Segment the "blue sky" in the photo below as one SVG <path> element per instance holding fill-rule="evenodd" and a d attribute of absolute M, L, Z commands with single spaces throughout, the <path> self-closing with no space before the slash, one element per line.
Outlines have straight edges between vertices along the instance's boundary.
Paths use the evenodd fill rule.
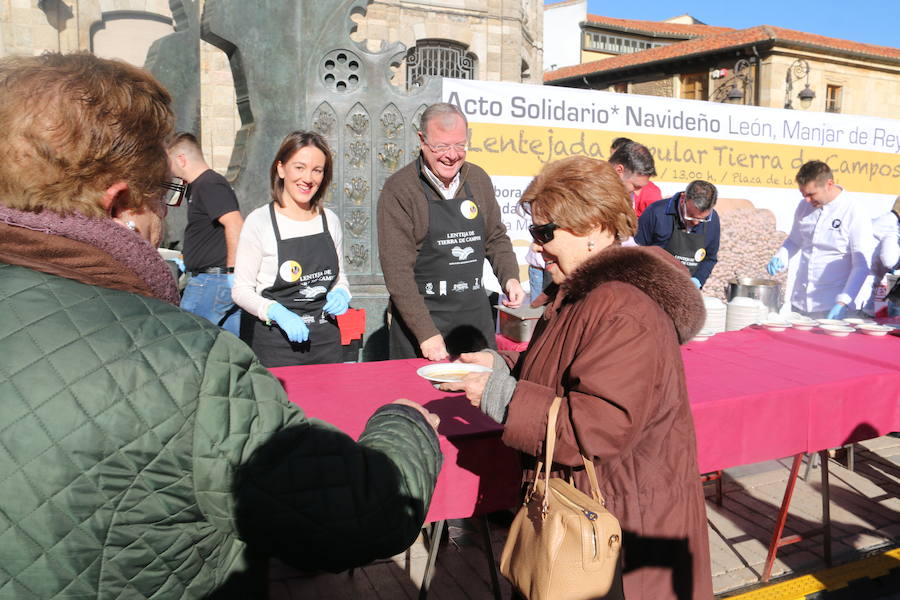
<path fill-rule="evenodd" d="M 588 13 L 613 17 L 659 21 L 686 13 L 710 25 L 733 27 L 739 29 L 765 24 L 838 38 L 892 47 L 900 47 L 900 0 L 859 0 L 853 1 L 823 0 L 819 1 L 787 0 L 752 0 L 748 2 L 684 0 L 673 2 L 669 0 L 644 0 L 611 2 L 607 0 L 588 0 Z"/>

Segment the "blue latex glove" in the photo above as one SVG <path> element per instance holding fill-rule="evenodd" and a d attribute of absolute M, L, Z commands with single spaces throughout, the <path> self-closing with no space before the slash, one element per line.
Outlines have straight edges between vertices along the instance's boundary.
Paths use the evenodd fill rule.
<path fill-rule="evenodd" d="M 702 288 L 701 287 L 701 283 L 698 278 L 692 277 L 691 276 L 691 281 L 695 286 L 698 289 Z"/>
<path fill-rule="evenodd" d="M 186 270 L 185 264 L 181 258 L 173 257 L 166 260 L 173 262 L 178 268 L 181 273 L 185 272 Z"/>
<path fill-rule="evenodd" d="M 300 343 L 307 341 L 309 336 L 309 330 L 302 318 L 279 303 L 275 302 L 269 306 L 267 313 L 268 318 L 273 321 L 284 331 L 291 342 Z"/>
<path fill-rule="evenodd" d="M 326 302 L 323 308 L 323 312 L 337 316 L 343 314 L 348 310 L 350 297 L 348 292 L 342 288 L 334 288 L 326 294 Z"/>
<path fill-rule="evenodd" d="M 828 319 L 842 319 L 845 315 L 847 311 L 847 305 L 840 303 L 836 303 L 830 311 L 827 316 Z"/>
<path fill-rule="evenodd" d="M 767 271 L 769 275 L 775 275 L 785 269 L 785 266 L 782 260 L 776 256 L 769 261 L 767 267 Z"/>

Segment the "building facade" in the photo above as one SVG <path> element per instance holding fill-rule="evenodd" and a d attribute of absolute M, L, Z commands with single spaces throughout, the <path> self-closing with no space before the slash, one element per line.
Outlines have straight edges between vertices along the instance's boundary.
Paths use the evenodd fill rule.
<path fill-rule="evenodd" d="M 178 11 L 196 12 L 203 8 L 191 0 L 173 1 L 163 0 L 0 0 L 0 56 L 15 54 L 35 55 L 47 51 L 68 52 L 86 50 L 103 57 L 120 59 L 143 67 L 154 42 L 176 31 Z M 227 169 L 239 120 L 236 108 L 234 87 L 227 58 L 220 50 L 200 40 L 199 45 L 200 135 L 205 155 L 213 169 L 223 172 Z"/>
<path fill-rule="evenodd" d="M 545 84 L 629 93 L 803 110 L 838 112 L 900 119 L 900 49 L 831 38 L 772 26 L 759 26 L 741 30 L 707 26 L 695 21 L 685 23 L 637 21 L 589 15 L 579 26 L 583 62 L 545 72 Z"/>
<path fill-rule="evenodd" d="M 369 4 L 364 13 L 352 15 L 358 26 L 352 38 L 376 50 L 384 43 L 402 42 L 408 52 L 396 69 L 394 83 L 399 86 L 417 86 L 428 74 L 477 79 L 541 83 L 542 3 L 538 0 L 428 0 L 420 1 L 378 0 Z M 71 52 L 84 49 L 104 57 L 121 59 L 142 67 L 154 42 L 179 28 L 173 9 L 193 12 L 195 19 L 202 15 L 205 0 L 0 0 L 0 56 L 14 54 L 34 55 L 47 51 Z M 231 69 L 226 55 L 219 49 L 199 39 L 199 136 L 210 167 L 225 174 L 231 158 L 236 133 L 241 126 Z"/>
<path fill-rule="evenodd" d="M 408 51 L 395 73 L 394 83 L 399 86 L 413 87 L 421 84 L 421 78 L 432 75 L 493 81 L 513 81 L 539 84 L 542 80 L 542 40 L 543 8 L 541 0 L 422 0 L 418 1 L 376 0 L 367 6 L 364 14 L 354 16 L 358 28 L 351 38 L 367 45 L 370 51 L 377 51 L 383 43 L 401 42 Z"/>

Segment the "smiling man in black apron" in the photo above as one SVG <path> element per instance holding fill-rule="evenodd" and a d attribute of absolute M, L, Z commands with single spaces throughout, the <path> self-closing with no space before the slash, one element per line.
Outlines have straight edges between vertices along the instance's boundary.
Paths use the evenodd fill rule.
<path fill-rule="evenodd" d="M 701 288 L 711 273 L 717 259 L 720 237 L 720 221 L 714 208 L 717 198 L 717 191 L 714 185 L 701 179 L 690 183 L 684 192 L 679 192 L 670 198 L 651 204 L 640 217 L 635 242 L 639 245 L 653 245 L 663 247 L 688 268 L 695 286 Z"/>
<path fill-rule="evenodd" d="M 422 155 L 386 180 L 378 203 L 378 227 L 380 260 L 390 298 L 390 357 L 394 359 L 420 356 L 433 360 L 443 360 L 463 352 L 495 347 L 494 326 L 491 310 L 482 279 L 484 259 L 488 259 L 508 298 L 503 304 L 514 308 L 521 304 L 525 294 L 518 281 L 518 264 L 503 223 L 490 178 L 481 168 L 465 161 L 468 137 L 467 119 L 455 105 L 440 102 L 423 111 L 419 134 Z"/>

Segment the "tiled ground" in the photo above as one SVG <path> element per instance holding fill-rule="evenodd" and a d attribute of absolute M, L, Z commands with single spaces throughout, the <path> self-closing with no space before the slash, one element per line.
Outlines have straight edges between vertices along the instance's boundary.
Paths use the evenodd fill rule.
<path fill-rule="evenodd" d="M 714 484 L 707 484 L 707 509 L 715 593 L 727 595 L 758 582 L 792 462 L 786 459 L 726 470 L 723 507 L 714 504 Z M 900 544 L 900 439 L 888 436 L 855 445 L 855 469 L 852 473 L 833 459 L 830 464 L 832 549 L 834 564 L 849 562 L 877 548 Z M 417 599 L 427 556 L 422 538 L 406 553 L 345 574 L 304 576 L 283 565 L 272 565 L 270 593 L 272 600 L 290 600 L 303 598 L 374 599 Z M 492 599 L 490 577 L 475 521 L 450 522 L 449 534 L 439 552 L 435 574 L 427 597 L 437 600 Z M 784 535 L 798 533 L 821 526 L 821 468 L 812 468 L 807 481 L 798 481 Z M 821 535 L 782 548 L 774 565 L 773 578 L 824 569 Z M 507 530 L 500 521 L 490 523 L 492 544 L 498 560 Z M 509 598 L 509 585 L 500 577 L 502 597 Z M 806 465 L 799 471 L 802 479 Z"/>

